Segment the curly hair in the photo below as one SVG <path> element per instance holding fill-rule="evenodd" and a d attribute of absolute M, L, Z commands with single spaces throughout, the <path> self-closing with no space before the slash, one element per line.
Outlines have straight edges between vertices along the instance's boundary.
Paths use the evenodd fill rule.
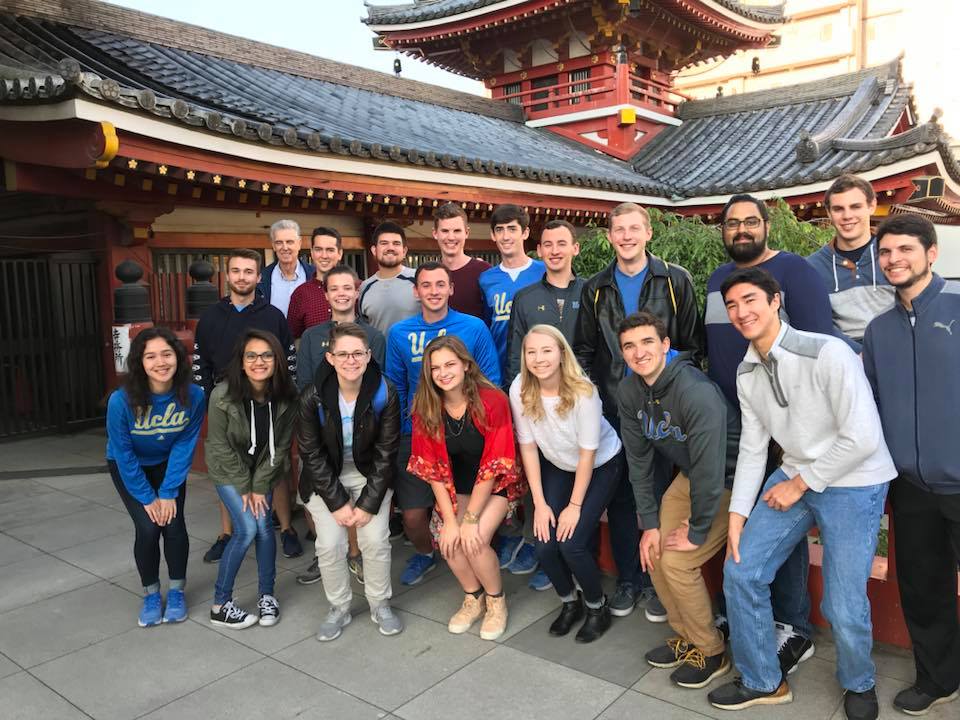
<path fill-rule="evenodd" d="M 177 366 L 172 381 L 172 389 L 181 405 L 186 405 L 189 401 L 189 387 L 191 383 L 191 367 L 184 346 L 172 331 L 165 327 L 150 327 L 138 333 L 131 343 L 126 363 L 127 376 L 124 382 L 124 388 L 127 395 L 129 404 L 138 420 L 144 415 L 151 403 L 150 398 L 151 392 L 147 376 L 143 366 L 143 358 L 147 343 L 151 340 L 159 338 L 165 341 L 175 354 Z"/>

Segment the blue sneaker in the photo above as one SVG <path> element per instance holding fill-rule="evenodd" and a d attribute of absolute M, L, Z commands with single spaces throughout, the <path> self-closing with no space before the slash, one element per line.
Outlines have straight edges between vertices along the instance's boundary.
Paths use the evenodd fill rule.
<path fill-rule="evenodd" d="M 149 594 L 144 597 L 143 604 L 138 620 L 139 627 L 147 627 L 161 624 L 162 620 L 162 598 L 160 592 L 155 592 Z"/>
<path fill-rule="evenodd" d="M 500 569 L 505 569 L 509 567 L 516 557 L 523 543 L 523 536 L 510 536 L 508 537 L 501 537 L 498 550 L 498 556 Z"/>
<path fill-rule="evenodd" d="M 432 553 L 428 555 L 416 553 L 410 558 L 405 569 L 401 575 L 400 580 L 402 584 L 410 586 L 415 585 L 421 582 L 426 574 L 437 567 L 436 553 Z"/>
<path fill-rule="evenodd" d="M 168 593 L 166 605 L 163 616 L 162 622 L 167 623 L 176 623 L 185 621 L 187 618 L 187 612 L 185 603 L 184 594 L 182 589 L 170 589 Z"/>
<path fill-rule="evenodd" d="M 536 591 L 545 591 L 551 589 L 553 585 L 549 578 L 541 568 L 532 576 L 528 584 L 530 588 Z"/>
<path fill-rule="evenodd" d="M 536 570 L 539 564 L 534 546 L 528 542 L 522 542 L 516 553 L 514 558 L 507 568 L 511 574 L 524 575 L 532 573 Z"/>

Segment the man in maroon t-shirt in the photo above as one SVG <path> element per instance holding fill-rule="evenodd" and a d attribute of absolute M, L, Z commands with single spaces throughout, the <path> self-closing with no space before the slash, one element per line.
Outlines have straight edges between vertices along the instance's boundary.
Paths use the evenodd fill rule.
<path fill-rule="evenodd" d="M 465 255 L 464 249 L 469 233 L 467 213 L 458 204 L 451 202 L 439 207 L 434 216 L 433 238 L 437 241 L 441 256 L 441 262 L 450 272 L 454 292 L 449 302 L 450 308 L 482 319 L 484 310 L 483 297 L 478 281 L 479 275 L 491 267 L 485 261 Z"/>

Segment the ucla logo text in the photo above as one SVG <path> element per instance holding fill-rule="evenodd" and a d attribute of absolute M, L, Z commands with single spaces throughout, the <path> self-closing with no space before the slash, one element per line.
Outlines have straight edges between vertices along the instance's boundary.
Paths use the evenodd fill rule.
<path fill-rule="evenodd" d="M 427 339 L 427 331 L 422 331 L 418 333 L 408 333 L 408 339 L 411 344 L 411 362 L 414 363 L 422 362 L 425 345 L 434 338 Z M 436 336 L 437 337 L 446 335 L 446 328 L 440 329 Z"/>
<path fill-rule="evenodd" d="M 509 321 L 512 305 L 512 300 L 507 300 L 507 292 L 494 294 L 493 301 L 494 321 Z"/>
<path fill-rule="evenodd" d="M 678 441 L 685 441 L 687 437 L 680 427 L 675 425 L 671 425 L 671 415 L 669 411 L 664 411 L 662 420 L 657 421 L 649 414 L 644 410 L 640 410 L 637 415 L 638 418 L 641 423 L 642 431 L 645 437 L 651 440 L 660 440 L 672 437 Z"/>
<path fill-rule="evenodd" d="M 190 423 L 185 409 L 176 410 L 177 405 L 172 402 L 167 404 L 163 414 L 154 414 L 152 406 L 148 406 L 144 415 L 136 419 L 131 433 L 135 435 L 156 435 L 171 431 L 179 431 Z"/>

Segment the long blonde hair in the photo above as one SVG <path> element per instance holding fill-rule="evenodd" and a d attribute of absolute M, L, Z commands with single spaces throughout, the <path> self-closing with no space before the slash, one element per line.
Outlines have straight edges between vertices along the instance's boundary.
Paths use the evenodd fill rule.
<path fill-rule="evenodd" d="M 486 420 L 484 408 L 479 393 L 480 388 L 497 389 L 481 372 L 476 362 L 460 338 L 452 335 L 443 335 L 435 338 L 428 343 L 423 353 L 420 377 L 412 406 L 412 413 L 429 436 L 439 440 L 443 423 L 443 392 L 434 384 L 430 366 L 433 352 L 445 349 L 453 353 L 464 365 L 465 372 L 462 387 L 462 391 L 467 403 L 466 411 L 474 420 L 479 429 L 484 429 Z"/>
<path fill-rule="evenodd" d="M 538 324 L 531 328 L 524 337 L 521 360 L 520 375 L 521 388 L 520 393 L 524 416 L 535 422 L 544 418 L 544 410 L 539 379 L 528 369 L 526 361 L 526 345 L 531 335 L 536 334 L 548 336 L 556 342 L 560 355 L 560 380 L 558 393 L 560 400 L 556 409 L 558 415 L 563 418 L 573 409 L 579 397 L 591 397 L 595 389 L 593 383 L 589 380 L 574 356 L 573 350 L 561 332 L 554 325 Z"/>

